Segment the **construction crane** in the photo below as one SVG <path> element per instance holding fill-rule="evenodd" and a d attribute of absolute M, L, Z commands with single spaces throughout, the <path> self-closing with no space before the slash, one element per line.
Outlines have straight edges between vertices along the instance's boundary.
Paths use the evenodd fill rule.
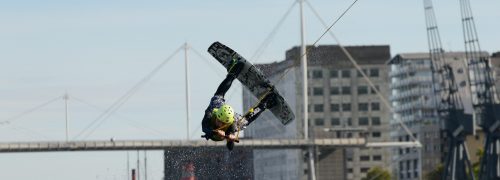
<path fill-rule="evenodd" d="M 496 93 L 495 86 L 488 54 L 481 51 L 480 45 L 469 0 L 460 0 L 460 5 L 464 40 L 469 76 L 469 81 L 473 98 L 474 109 L 478 122 L 486 136 L 486 140 L 484 146 L 484 154 L 481 160 L 481 166 L 479 175 L 479 179 L 491 180 L 500 179 L 499 160 L 500 148 L 500 118 L 500 107 Z"/>
<path fill-rule="evenodd" d="M 474 179 L 472 168 L 465 145 L 465 137 L 473 133 L 473 125 L 472 115 L 465 113 L 463 104 L 456 81 L 452 66 L 446 62 L 435 15 L 433 6 L 431 0 L 424 0 L 424 4 L 429 50 L 430 56 L 433 81 L 435 94 L 438 98 L 437 104 L 438 110 L 438 114 L 447 137 L 447 145 L 448 151 L 445 159 L 445 163 L 442 176 L 442 180 L 469 179 Z"/>

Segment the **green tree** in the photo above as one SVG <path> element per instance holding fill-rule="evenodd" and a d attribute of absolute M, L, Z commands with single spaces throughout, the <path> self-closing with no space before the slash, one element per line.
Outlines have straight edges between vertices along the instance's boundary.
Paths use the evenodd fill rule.
<path fill-rule="evenodd" d="M 476 155 L 479 159 L 480 160 L 472 165 L 474 175 L 476 179 L 479 179 L 479 174 L 481 161 L 483 157 L 484 153 L 483 149 L 478 149 L 476 153 Z"/>
<path fill-rule="evenodd" d="M 368 172 L 366 176 L 367 177 L 362 178 L 362 180 L 391 180 L 391 176 L 390 172 L 378 166 L 371 168 Z"/>
<path fill-rule="evenodd" d="M 443 168 L 444 168 L 442 164 L 439 164 L 435 169 L 427 174 L 426 173 L 426 178 L 424 179 L 431 180 L 440 180 L 443 172 Z"/>

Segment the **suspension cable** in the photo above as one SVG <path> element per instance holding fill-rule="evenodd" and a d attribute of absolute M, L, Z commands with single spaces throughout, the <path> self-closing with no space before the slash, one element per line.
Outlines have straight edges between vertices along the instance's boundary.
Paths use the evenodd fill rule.
<path fill-rule="evenodd" d="M 212 67 L 212 71 L 213 69 L 215 73 L 221 77 L 224 77 L 224 75 L 220 73 L 220 69 L 219 71 L 215 66 L 214 63 L 210 63 L 210 62 L 214 62 L 210 60 L 202 55 L 200 52 L 193 48 L 189 48 L 189 50 L 193 51 L 198 57 L 204 60 L 205 60 L 206 64 L 208 64 L 211 69 Z"/>
<path fill-rule="evenodd" d="M 118 115 L 119 117 L 124 119 L 128 121 L 132 127 L 142 130 L 148 130 L 152 134 L 156 135 L 160 137 L 164 137 L 165 134 L 162 132 L 158 130 L 144 126 L 141 126 L 140 123 L 134 120 Z M 99 111 L 105 111 L 106 109 L 90 103 L 86 101 L 81 99 L 74 96 L 71 96 L 71 98 L 80 103 L 91 107 Z M 117 115 L 116 112 L 113 114 Z"/>
<path fill-rule="evenodd" d="M 358 63 L 340 42 L 338 38 L 336 37 L 332 31 L 328 30 L 329 34 L 334 38 L 338 45 L 351 62 L 357 70 L 363 77 L 366 81 L 379 97 L 382 101 L 385 106 L 394 114 L 395 112 L 388 101 L 376 87 L 373 82 L 369 79 L 365 72 L 364 73 Z M 401 126 L 411 138 L 414 141 L 418 142 L 418 141 L 411 131 L 401 120 L 402 119 L 396 119 Z M 307 0 L 306 2 L 309 8 L 313 11 L 316 16 L 326 28 L 326 24 L 322 18 L 320 17 L 318 13 Z"/>
<path fill-rule="evenodd" d="M 63 97 L 64 96 L 58 96 L 54 98 L 39 105 L 25 111 L 19 114 L 6 119 L 6 120 L 0 122 L 0 125 L 7 125 L 12 123 L 18 120 L 26 115 L 38 110 L 50 104 Z"/>
<path fill-rule="evenodd" d="M 256 60 L 261 56 L 274 37 L 277 32 L 277 31 L 282 25 L 287 18 L 291 12 L 292 10 L 298 2 L 299 1 L 294 1 L 294 3 L 290 6 L 286 12 L 270 33 L 261 44 L 257 50 L 254 53 L 249 60 L 252 62 L 257 62 Z"/>
<path fill-rule="evenodd" d="M 140 81 L 137 83 L 129 90 L 109 107 L 107 110 L 102 113 L 93 121 L 80 132 L 74 139 L 78 138 L 82 135 L 93 126 L 95 127 L 83 138 L 85 138 L 89 136 L 108 118 L 110 114 L 116 111 L 134 94 L 161 69 L 164 65 L 168 62 L 180 51 L 184 48 L 184 45 L 182 45 L 171 55 L 161 63 Z M 96 125 L 94 124 L 99 123 Z"/>
<path fill-rule="evenodd" d="M 341 14 L 338 18 L 336 18 L 334 22 L 328 27 L 326 31 L 324 31 L 320 37 L 308 48 L 306 50 L 300 57 L 299 59 L 307 55 L 307 54 L 312 47 L 315 47 L 318 42 L 323 38 L 326 33 L 328 33 L 333 26 L 338 23 L 343 16 L 355 5 L 358 0 L 354 0 Z M 278 84 L 292 68 L 288 68 L 282 73 L 274 84 Z M 268 94 L 271 90 L 272 89 L 269 89 L 263 93 L 262 94 L 264 95 Z M 264 98 L 260 97 L 258 98 L 259 100 L 254 104 L 258 104 L 262 102 L 259 102 Z M 297 63 L 292 64 L 292 66 L 298 64 L 299 64 L 300 61 L 295 62 Z"/>

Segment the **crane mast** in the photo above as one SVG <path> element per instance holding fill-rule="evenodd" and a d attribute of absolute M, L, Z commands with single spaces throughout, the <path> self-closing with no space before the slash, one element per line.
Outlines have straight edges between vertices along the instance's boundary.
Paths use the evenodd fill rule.
<path fill-rule="evenodd" d="M 500 116 L 500 108 L 496 94 L 492 70 L 488 54 L 481 51 L 480 45 L 469 0 L 460 0 L 460 5 L 463 33 L 466 54 L 469 76 L 469 81 L 471 89 L 475 114 L 478 121 L 478 125 L 482 128 L 486 138 L 484 146 L 484 154 L 480 161 L 481 163 L 479 179 L 498 180 L 500 179 L 500 167 L 499 163 L 500 145 L 500 119 L 498 119 Z"/>
<path fill-rule="evenodd" d="M 437 96 L 437 111 L 442 124 L 447 136 L 447 145 L 448 151 L 445 158 L 445 163 L 442 176 L 442 180 L 452 180 L 465 178 L 468 179 L 473 179 L 472 167 L 470 162 L 465 144 L 465 137 L 472 133 L 473 128 L 472 123 L 472 115 L 465 114 L 462 99 L 461 99 L 452 66 L 445 61 L 445 56 L 441 41 L 433 6 L 431 0 L 424 0 L 425 18 L 426 22 L 428 42 L 431 65 L 434 91 Z"/>

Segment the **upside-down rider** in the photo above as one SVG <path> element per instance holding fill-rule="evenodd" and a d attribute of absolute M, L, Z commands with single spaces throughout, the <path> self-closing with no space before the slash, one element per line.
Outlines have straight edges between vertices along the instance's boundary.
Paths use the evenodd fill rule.
<path fill-rule="evenodd" d="M 228 71 L 226 78 L 222 81 L 214 95 L 211 99 L 209 105 L 205 111 L 205 114 L 202 121 L 202 129 L 205 135 L 201 137 L 215 141 L 221 141 L 225 140 L 227 141 L 226 145 L 229 150 L 232 150 L 234 146 L 234 141 L 239 142 L 238 137 L 238 133 L 255 120 L 263 112 L 267 109 L 272 107 L 275 103 L 272 101 L 274 94 L 272 93 L 268 93 L 255 107 L 250 109 L 246 114 L 242 116 L 234 112 L 233 108 L 225 102 L 224 96 L 231 86 L 234 79 L 236 79 L 243 68 L 245 64 L 237 60 L 233 60 Z M 272 92 L 274 86 L 268 87 L 269 92 Z"/>

